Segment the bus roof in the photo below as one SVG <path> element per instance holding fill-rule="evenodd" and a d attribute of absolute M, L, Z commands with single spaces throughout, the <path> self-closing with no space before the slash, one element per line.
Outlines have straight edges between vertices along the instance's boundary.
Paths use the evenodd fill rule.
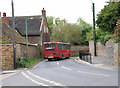
<path fill-rule="evenodd" d="M 45 42 L 42 44 L 69 44 L 70 46 L 70 43 L 66 43 L 60 42 Z"/>

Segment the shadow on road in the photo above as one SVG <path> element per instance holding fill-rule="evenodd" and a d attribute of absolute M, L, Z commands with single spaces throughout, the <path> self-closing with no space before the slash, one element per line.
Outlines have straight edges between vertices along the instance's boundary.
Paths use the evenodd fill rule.
<path fill-rule="evenodd" d="M 58 59 L 53 59 L 50 61 L 47 60 L 46 62 L 52 62 L 59 61 L 63 61 L 71 58 L 66 58 L 62 59 L 60 58 Z"/>

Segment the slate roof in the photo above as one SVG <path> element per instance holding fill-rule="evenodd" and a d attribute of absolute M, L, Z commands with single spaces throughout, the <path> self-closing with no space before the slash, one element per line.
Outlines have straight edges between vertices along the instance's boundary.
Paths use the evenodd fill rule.
<path fill-rule="evenodd" d="M 0 40 L 3 40 L 1 41 L 0 42 L 1 43 L 13 43 L 13 31 L 15 34 L 15 39 L 16 41 L 14 42 L 21 44 L 26 44 L 26 39 L 19 34 L 16 30 L 14 30 L 4 23 L 2 23 L 2 29 L 1 27 L 2 31 L 2 34 L 0 36 Z M 30 44 L 29 42 L 28 44 Z"/>
<path fill-rule="evenodd" d="M 40 14 L 39 16 L 23 16 L 15 17 L 15 29 L 23 36 L 27 35 L 26 34 L 26 18 L 27 20 L 27 26 L 28 32 L 28 36 L 40 36 L 40 27 L 42 19 Z M 9 17 L 8 16 L 9 22 L 10 27 L 12 27 L 12 19 L 13 18 Z M 31 18 L 33 19 L 30 19 Z"/>

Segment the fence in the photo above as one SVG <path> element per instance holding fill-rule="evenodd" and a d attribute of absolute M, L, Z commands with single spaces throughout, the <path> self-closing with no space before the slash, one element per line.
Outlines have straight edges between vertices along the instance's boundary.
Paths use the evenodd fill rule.
<path fill-rule="evenodd" d="M 91 53 L 87 53 L 80 51 L 79 52 L 79 57 L 80 59 L 90 63 L 92 64 L 92 62 Z"/>

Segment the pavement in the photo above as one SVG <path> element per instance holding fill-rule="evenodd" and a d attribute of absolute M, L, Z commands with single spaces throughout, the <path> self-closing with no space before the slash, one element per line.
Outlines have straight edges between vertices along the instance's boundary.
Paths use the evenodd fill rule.
<path fill-rule="evenodd" d="M 9 70 L 5 70 L 1 72 L 0 77 L 0 81 L 12 76 L 24 70 L 22 67 L 21 69 Z"/>
<path fill-rule="evenodd" d="M 101 61 L 101 59 L 96 57 L 92 57 L 92 64 L 91 64 L 88 62 L 81 60 L 78 56 L 75 60 L 76 62 L 88 65 L 97 67 L 107 69 L 116 69 L 117 70 L 118 69 L 117 66 L 106 65 L 102 59 Z M 0 81 L 12 76 L 24 70 L 26 68 L 22 68 L 20 69 L 10 70 L 2 71 L 2 74 L 0 71 Z"/>
<path fill-rule="evenodd" d="M 117 71 L 118 67 L 116 66 L 106 64 L 104 59 L 103 58 L 95 57 L 92 56 L 92 64 L 90 64 L 90 63 L 80 59 L 78 56 L 76 59 L 76 61 L 80 63 L 86 64 L 92 66 L 99 67 L 99 68 L 112 69 L 116 69 Z"/>

